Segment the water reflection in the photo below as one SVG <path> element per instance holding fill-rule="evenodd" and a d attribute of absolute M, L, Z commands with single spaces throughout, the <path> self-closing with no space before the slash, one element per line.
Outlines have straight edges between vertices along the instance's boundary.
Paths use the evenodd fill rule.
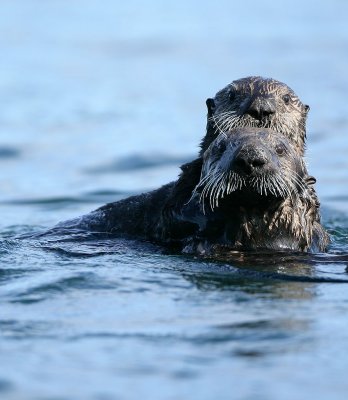
<path fill-rule="evenodd" d="M 247 252 L 224 250 L 220 249 L 219 256 L 209 257 L 200 257 L 179 255 L 176 259 L 181 266 L 183 262 L 186 268 L 190 265 L 194 274 L 216 273 L 218 279 L 227 282 L 232 278 L 252 280 L 276 280 L 296 282 L 308 282 L 317 283 L 321 282 L 334 283 L 348 282 L 348 253 L 342 250 L 328 253 L 320 253 L 314 254 L 308 253 L 259 251 L 255 252 L 251 251 Z M 102 234 L 88 231 L 67 229 L 57 227 L 44 232 L 23 234 L 19 236 L 20 242 L 27 241 L 27 246 L 34 246 L 38 249 L 55 253 L 62 256 L 74 258 L 91 258 L 106 255 L 132 256 L 143 255 L 163 254 L 164 260 L 166 256 L 173 257 L 173 252 L 160 246 L 143 241 L 125 239 L 116 237 L 110 234 Z M 4 240 L 3 245 L 5 249 L 8 242 Z M 178 268 L 176 263 L 174 269 Z"/>

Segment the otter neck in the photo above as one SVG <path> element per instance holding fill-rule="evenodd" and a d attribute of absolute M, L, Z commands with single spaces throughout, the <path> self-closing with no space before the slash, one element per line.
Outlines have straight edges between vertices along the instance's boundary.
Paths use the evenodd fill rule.
<path fill-rule="evenodd" d="M 259 204 L 258 207 L 250 205 L 244 206 L 238 205 L 232 206 L 227 209 L 223 206 L 216 211 L 207 216 L 207 223 L 201 235 L 208 238 L 209 242 L 215 242 L 216 245 L 221 245 L 230 247 L 236 250 L 285 249 L 299 251 L 306 251 L 311 243 L 313 215 L 306 213 L 307 207 L 303 202 L 299 205 L 298 198 L 295 208 L 289 199 L 283 200 L 275 199 L 270 203 Z"/>

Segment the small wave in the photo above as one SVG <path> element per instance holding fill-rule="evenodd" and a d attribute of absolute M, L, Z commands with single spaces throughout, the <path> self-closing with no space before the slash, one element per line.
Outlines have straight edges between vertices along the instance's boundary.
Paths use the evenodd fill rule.
<path fill-rule="evenodd" d="M 132 195 L 133 193 L 121 191 L 111 190 L 104 190 L 102 191 L 93 191 L 84 193 L 80 195 L 74 196 L 62 196 L 42 198 L 17 199 L 13 199 L 2 201 L 0 203 L 13 206 L 14 205 L 27 205 L 48 206 L 61 207 L 68 206 L 73 204 L 96 203 L 102 203 L 113 201 L 117 201 L 125 197 Z"/>
<path fill-rule="evenodd" d="M 195 257 L 192 265 L 194 274 L 206 273 L 212 277 L 222 277 L 227 283 L 229 279 L 268 280 L 278 280 L 298 282 L 327 283 L 348 283 L 347 267 L 348 263 L 348 254 L 279 254 L 273 253 L 256 255 L 244 253 L 238 257 L 223 260 L 211 259 L 207 265 L 206 260 Z M 161 254 L 166 257 L 164 249 L 151 243 L 112 237 L 97 240 L 95 235 L 93 239 L 81 242 L 75 236 L 75 242 L 63 242 L 40 244 L 45 251 L 52 251 L 63 256 L 77 258 L 96 257 L 106 255 L 112 255 L 136 257 L 148 254 L 149 258 L 156 254 Z M 187 260 L 186 256 L 177 257 L 167 253 L 169 263 L 175 258 L 175 264 L 179 259 Z M 185 263 L 184 273 L 191 272 Z"/>
<path fill-rule="evenodd" d="M 6 201 L 2 201 L 2 204 L 19 205 L 44 205 L 49 204 L 47 205 L 54 204 L 52 205 L 61 204 L 66 204 L 86 202 L 85 200 L 77 197 L 67 197 L 61 196 L 63 197 L 38 198 L 28 199 L 15 199 Z"/>
<path fill-rule="evenodd" d="M 47 333 L 50 328 L 52 329 L 52 322 L 36 321 L 20 321 L 13 319 L 0 320 L 0 330 L 4 338 L 9 337 L 12 339 L 26 339 L 36 337 L 47 338 L 51 338 L 56 337 L 56 335 Z"/>
<path fill-rule="evenodd" d="M 34 274 L 29 274 L 21 277 L 20 282 L 16 280 L 9 281 L 2 287 L 2 295 L 9 298 L 11 303 L 29 303 L 40 302 L 60 293 L 66 293 L 71 290 L 73 291 L 80 290 L 108 290 L 117 288 L 117 284 L 111 280 L 104 279 L 97 274 L 90 271 L 60 271 L 48 269 L 47 271 L 42 270 Z"/>
<path fill-rule="evenodd" d="M 80 235 L 76 235 L 72 243 L 68 238 L 64 241 L 52 242 L 40 242 L 39 245 L 43 250 L 54 253 L 63 257 L 76 258 L 92 258 L 107 255 L 130 256 L 139 257 L 140 254 L 155 254 L 162 253 L 163 249 L 155 245 L 145 242 L 124 239 L 116 238 L 105 238 L 105 234 L 99 234 L 100 238 L 95 239 L 96 235 L 94 233 L 94 239 L 82 242 L 81 242 L 76 238 Z"/>
<path fill-rule="evenodd" d="M 287 252 L 229 252 L 218 257 L 194 257 L 183 255 L 176 255 L 168 249 L 143 241 L 120 238 L 110 234 L 94 232 L 78 229 L 71 229 L 58 226 L 47 231 L 35 233 L 28 233 L 15 241 L 5 240 L 0 244 L 0 250 L 10 253 L 18 248 L 18 240 L 25 241 L 26 246 L 30 246 L 38 252 L 52 253 L 60 260 L 91 258 L 110 256 L 105 262 L 122 261 L 125 257 L 135 264 L 141 254 L 145 266 L 147 263 L 154 264 L 154 255 L 162 254 L 162 258 L 158 263 L 161 268 L 166 264 L 170 270 L 177 270 L 193 279 L 207 281 L 212 280 L 227 285 L 237 280 L 270 281 L 279 280 L 286 281 L 316 283 L 348 283 L 348 252 L 340 252 L 316 254 Z"/>
<path fill-rule="evenodd" d="M 14 249 L 18 248 L 21 244 L 22 243 L 18 240 L 14 239 L 1 239 L 0 242 L 0 254 L 4 254 L 11 253 Z"/>
<path fill-rule="evenodd" d="M 150 154 L 136 154 L 129 156 L 121 158 L 109 164 L 87 169 L 86 172 L 95 174 L 109 172 L 120 172 L 138 170 L 149 168 L 165 166 L 170 165 L 177 165 L 179 166 L 193 159 L 193 156 L 188 156 L 186 157 L 169 155 L 167 154 L 154 153 Z"/>
<path fill-rule="evenodd" d="M 19 149 L 13 147 L 1 146 L 0 147 L 0 159 L 16 158 L 17 157 L 21 154 L 20 153 Z"/>
<path fill-rule="evenodd" d="M 348 266 L 348 254 L 332 255 L 334 254 L 313 254 L 291 253 L 248 253 L 236 252 L 227 258 L 219 258 L 219 260 L 209 258 L 209 262 L 202 260 L 195 260 L 186 271 L 192 277 L 208 282 L 211 280 L 216 283 L 224 285 L 228 285 L 236 281 L 244 280 L 249 281 L 251 280 L 260 282 L 269 281 L 282 281 L 316 283 L 348 283 L 347 264 Z"/>

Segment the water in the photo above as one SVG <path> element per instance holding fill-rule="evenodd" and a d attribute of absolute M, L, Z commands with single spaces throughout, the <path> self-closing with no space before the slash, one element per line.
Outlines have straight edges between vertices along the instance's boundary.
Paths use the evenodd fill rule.
<path fill-rule="evenodd" d="M 1 253 L 0 286 L 0 397 L 7 400 L 130 399 L 238 399 L 249 400 L 290 399 L 345 399 L 347 391 L 348 232 L 347 131 L 348 3 L 340 0 L 281 3 L 248 1 L 235 4 L 231 1 L 141 2 L 6 0 L 1 2 L 0 25 L 1 64 L 0 69 L 0 161 Z M 325 224 L 334 238 L 328 254 L 311 256 L 286 255 L 282 257 L 246 255 L 223 262 L 204 261 L 177 255 L 164 255 L 151 245 L 86 237 L 68 241 L 53 237 L 43 241 L 18 240 L 15 236 L 38 231 L 131 194 L 155 188 L 176 178 L 179 165 L 195 156 L 205 129 L 205 99 L 234 79 L 254 74 L 274 77 L 289 84 L 311 108 L 308 124 L 308 160 L 310 172 L 317 177 Z"/>

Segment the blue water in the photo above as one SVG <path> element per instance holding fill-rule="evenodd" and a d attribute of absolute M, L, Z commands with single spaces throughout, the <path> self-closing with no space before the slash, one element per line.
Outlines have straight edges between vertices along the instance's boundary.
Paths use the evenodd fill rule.
<path fill-rule="evenodd" d="M 184 2 L 87 0 L 3 0 L 0 9 L 0 207 L 1 211 L 0 228 L 0 398 L 5 400 L 224 399 L 258 400 L 347 399 L 348 339 L 348 139 L 347 80 L 348 60 L 348 4 L 345 0 L 275 2 L 270 0 L 234 2 L 225 0 L 217 2 L 188 0 Z M 104 203 L 157 187 L 178 177 L 178 166 L 196 155 L 205 127 L 205 101 L 232 80 L 249 75 L 264 75 L 284 81 L 311 107 L 308 124 L 308 170 L 318 179 L 317 188 L 322 204 L 324 222 L 334 240 L 327 255 L 277 257 L 241 255 L 223 263 L 160 253 L 156 247 L 132 242 L 85 237 L 18 240 L 17 236 L 47 228 L 61 221 L 89 212 Z"/>

